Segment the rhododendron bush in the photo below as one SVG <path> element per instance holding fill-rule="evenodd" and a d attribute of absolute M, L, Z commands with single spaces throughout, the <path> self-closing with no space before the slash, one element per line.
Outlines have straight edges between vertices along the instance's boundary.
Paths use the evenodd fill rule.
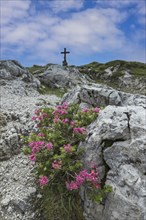
<path fill-rule="evenodd" d="M 92 163 L 88 170 L 84 169 L 83 165 L 80 159 L 84 149 L 80 149 L 79 146 L 80 141 L 84 141 L 87 133 L 86 128 L 92 121 L 96 119 L 100 110 L 98 107 L 89 109 L 85 108 L 86 109 L 79 110 L 79 106 L 76 104 L 69 105 L 66 103 L 61 104 L 54 109 L 52 108 L 47 108 L 37 109 L 34 116 L 31 118 L 36 122 L 37 128 L 37 132 L 30 133 L 29 137 L 25 140 L 28 146 L 24 147 L 24 153 L 29 155 L 29 158 L 35 166 L 36 182 L 41 188 L 48 187 L 53 190 L 59 190 L 60 192 L 67 191 L 71 194 L 75 193 L 79 190 L 82 185 L 87 185 L 94 190 L 100 188 L 100 182 L 98 170 L 96 166 Z"/>

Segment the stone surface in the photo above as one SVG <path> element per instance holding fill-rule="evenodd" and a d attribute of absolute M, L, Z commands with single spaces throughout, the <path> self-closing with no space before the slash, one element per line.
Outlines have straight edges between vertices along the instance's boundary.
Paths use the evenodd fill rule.
<path fill-rule="evenodd" d="M 84 204 L 84 212 L 85 220 L 134 220 L 144 220 L 146 217 L 146 211 L 145 207 L 146 201 L 146 136 L 145 138 L 146 130 L 146 111 L 143 107 L 137 106 L 120 107 L 112 106 L 107 106 L 104 110 L 100 112 L 99 116 L 96 121 L 91 124 L 88 128 L 88 136 L 85 142 L 81 144 L 85 151 L 83 159 L 85 165 L 87 168 L 92 160 L 99 168 L 101 178 L 106 178 L 106 184 L 113 186 L 113 192 L 109 194 L 103 204 L 98 205 L 83 196 Z"/>
<path fill-rule="evenodd" d="M 36 130 L 35 123 L 30 119 L 34 114 L 35 109 L 46 106 L 49 107 L 54 107 L 60 99 L 54 95 L 40 95 L 33 84 L 33 81 L 28 82 L 27 79 L 24 81 L 23 75 L 27 76 L 26 70 L 17 63 L 10 61 L 6 61 L 1 64 L 5 68 L 6 72 L 2 69 L 2 73 L 7 73 L 3 79 L 5 83 L 1 83 L 1 99 L 0 106 L 1 110 L 0 117 L 0 220 L 42 220 L 34 205 L 37 201 L 36 190 L 36 186 L 34 180 L 33 173 L 33 167 L 28 158 L 23 155 L 22 150 L 22 142 L 20 138 L 21 135 L 27 135 L 31 131 Z M 8 76 L 9 74 L 10 78 Z"/>
<path fill-rule="evenodd" d="M 32 74 L 30 74 L 28 70 L 25 68 L 18 62 L 14 60 L 4 60 L 0 61 L 0 74 L 1 84 L 4 85 L 4 80 L 8 80 L 21 79 L 26 82 L 30 84 L 29 86 L 37 88 L 41 85 L 40 84 L 39 80 L 35 78 Z"/>
<path fill-rule="evenodd" d="M 47 70 L 43 73 L 37 74 L 36 72 L 35 76 L 43 83 L 49 86 L 49 87 L 58 88 L 71 88 L 79 84 L 79 85 L 84 84 L 88 84 L 86 83 L 91 82 L 91 79 L 88 77 L 82 74 L 77 70 L 79 69 L 68 67 L 63 67 L 59 65 L 50 65 Z"/>
<path fill-rule="evenodd" d="M 126 93 L 116 90 L 115 90 L 110 87 L 104 86 L 100 84 L 93 84 L 93 83 L 89 85 L 83 85 L 79 87 L 79 86 L 70 91 L 71 92 L 64 96 L 63 101 L 65 101 L 75 103 L 80 103 L 85 102 L 90 105 L 95 106 L 105 106 L 109 105 L 122 106 L 128 106 L 132 105 L 137 106 L 142 106 L 146 108 L 146 96 L 143 95 Z"/>

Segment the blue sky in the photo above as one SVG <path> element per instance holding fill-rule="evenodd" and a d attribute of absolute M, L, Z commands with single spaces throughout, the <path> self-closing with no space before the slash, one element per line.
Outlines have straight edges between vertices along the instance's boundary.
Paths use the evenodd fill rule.
<path fill-rule="evenodd" d="M 118 59 L 132 61 L 146 62 L 145 46 L 145 38 L 146 32 L 145 28 L 146 22 L 145 18 L 146 14 L 146 0 L 0 0 L 1 6 L 1 43 L 0 58 L 18 60 L 23 66 L 31 66 L 34 64 L 43 65 L 49 63 L 62 64 L 63 57 L 60 53 L 65 46 L 70 53 L 67 57 L 68 65 L 80 65 L 95 61 L 104 63 L 109 61 Z"/>

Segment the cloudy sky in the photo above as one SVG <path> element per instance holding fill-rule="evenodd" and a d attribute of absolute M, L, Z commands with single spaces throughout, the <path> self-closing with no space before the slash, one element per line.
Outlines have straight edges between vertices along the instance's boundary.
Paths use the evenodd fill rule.
<path fill-rule="evenodd" d="M 0 0 L 1 6 L 1 48 L 0 52 L 1 59 L 13 59 L 18 60 L 23 66 L 30 66 L 34 64 L 43 65 L 49 63 L 62 63 L 63 57 L 60 53 L 65 46 L 70 52 L 67 57 L 67 60 L 70 65 L 80 65 L 94 61 L 105 63 L 106 62 L 117 59 L 135 61 L 146 62 L 145 45 L 145 28 L 146 22 L 145 18 L 146 12 L 146 0 Z"/>

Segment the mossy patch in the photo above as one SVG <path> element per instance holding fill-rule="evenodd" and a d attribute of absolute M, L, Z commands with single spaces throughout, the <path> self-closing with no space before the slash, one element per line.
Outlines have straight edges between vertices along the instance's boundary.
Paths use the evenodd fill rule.
<path fill-rule="evenodd" d="M 52 88 L 45 85 L 43 85 L 39 88 L 38 92 L 39 90 L 39 93 L 44 95 L 47 94 L 52 95 L 50 94 L 55 95 L 58 97 L 61 97 L 61 99 L 66 92 L 67 92 L 66 89 L 60 88 Z"/>
<path fill-rule="evenodd" d="M 28 69 L 30 73 L 35 74 L 35 72 L 43 73 L 43 72 L 47 70 L 48 67 L 52 65 L 53 64 L 48 64 L 43 66 L 39 65 L 34 65 L 31 67 L 27 67 L 27 69 Z"/>

